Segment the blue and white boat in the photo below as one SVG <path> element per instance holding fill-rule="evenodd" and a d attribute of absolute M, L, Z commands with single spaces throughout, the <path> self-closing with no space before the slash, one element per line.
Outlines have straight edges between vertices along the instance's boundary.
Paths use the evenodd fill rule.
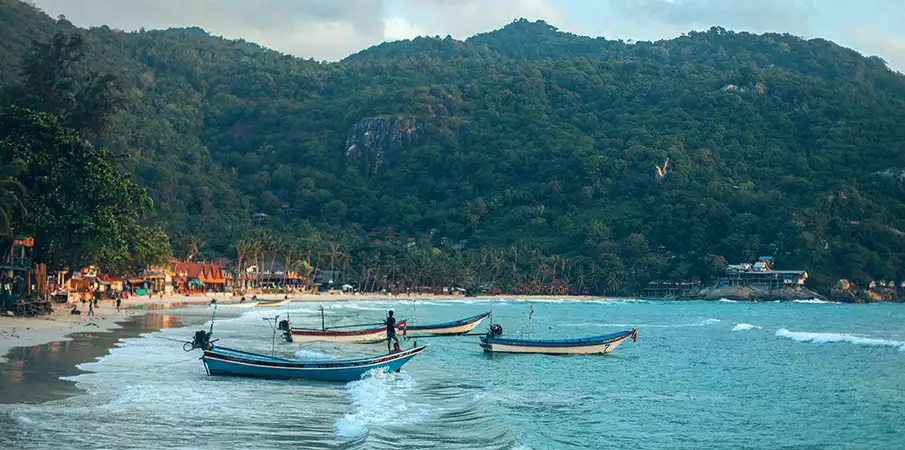
<path fill-rule="evenodd" d="M 637 329 L 598 336 L 584 338 L 543 340 L 539 339 L 519 339 L 502 337 L 502 328 L 497 324 L 492 324 L 488 333 L 480 338 L 480 344 L 485 352 L 520 353 L 533 353 L 557 355 L 562 354 L 605 354 L 614 350 L 627 339 L 631 338 L 634 342 L 637 337 Z"/>
<path fill-rule="evenodd" d="M 440 323 L 421 325 L 409 325 L 405 328 L 407 336 L 442 335 L 459 335 L 467 333 L 471 331 L 479 325 L 484 319 L 490 315 L 490 311 L 481 314 L 466 318 L 454 321 Z"/>
<path fill-rule="evenodd" d="M 301 360 L 280 358 L 223 347 L 210 345 L 201 358 L 209 375 L 220 375 L 284 379 L 298 379 L 345 382 L 358 380 L 367 372 L 373 369 L 398 372 L 402 366 L 428 346 L 424 345 L 407 350 L 373 357 L 339 360 Z"/>

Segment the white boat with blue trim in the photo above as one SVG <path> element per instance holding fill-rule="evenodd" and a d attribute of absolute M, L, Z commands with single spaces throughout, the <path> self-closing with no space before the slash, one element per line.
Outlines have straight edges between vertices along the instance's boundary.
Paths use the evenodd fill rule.
<path fill-rule="evenodd" d="M 485 352 L 512 353 L 532 353 L 556 355 L 565 354 L 605 354 L 614 350 L 627 339 L 631 338 L 634 342 L 637 337 L 637 329 L 598 336 L 570 339 L 553 339 L 549 340 L 537 339 L 526 339 L 506 338 L 502 337 L 502 327 L 497 324 L 491 324 L 489 332 L 480 338 L 480 344 Z"/>
<path fill-rule="evenodd" d="M 366 373 L 374 369 L 392 372 L 399 372 L 401 367 L 426 348 L 427 344 L 399 352 L 364 358 L 327 360 L 307 360 L 287 359 L 210 345 L 201 358 L 209 376 L 222 375 L 262 378 L 287 379 L 304 379 L 308 380 L 346 382 L 358 380 Z"/>
<path fill-rule="evenodd" d="M 490 315 L 490 311 L 481 314 L 466 318 L 454 321 L 440 323 L 421 325 L 407 325 L 406 330 L 406 336 L 420 336 L 431 335 L 438 336 L 447 335 L 451 336 L 465 334 L 471 331 L 479 325 L 484 319 Z"/>
<path fill-rule="evenodd" d="M 256 303 L 256 307 L 277 307 L 286 305 L 292 302 L 292 299 L 274 300 L 262 300 L 258 299 Z"/>

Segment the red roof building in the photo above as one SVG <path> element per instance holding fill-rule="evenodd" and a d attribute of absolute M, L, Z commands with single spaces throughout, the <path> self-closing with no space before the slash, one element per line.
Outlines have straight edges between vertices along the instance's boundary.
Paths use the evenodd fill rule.
<path fill-rule="evenodd" d="M 174 265 L 177 276 L 200 281 L 206 284 L 225 284 L 226 281 L 223 273 L 222 266 L 218 264 L 208 263 L 185 263 L 181 262 Z"/>

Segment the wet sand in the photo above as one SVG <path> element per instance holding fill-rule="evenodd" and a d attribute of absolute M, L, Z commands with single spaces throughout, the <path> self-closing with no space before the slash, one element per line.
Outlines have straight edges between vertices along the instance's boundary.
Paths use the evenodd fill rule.
<path fill-rule="evenodd" d="M 23 403 L 41 403 L 63 398 L 80 393 L 74 382 L 60 379 L 84 373 L 75 366 L 88 362 L 91 362 L 109 353 L 110 348 L 121 339 L 136 337 L 143 333 L 184 326 L 183 320 L 177 316 L 149 313 L 130 317 L 118 324 L 119 328 L 106 332 L 102 330 L 72 333 L 66 340 L 59 340 L 40 345 L 13 348 L 7 356 L 7 360 L 0 364 L 0 404 Z"/>

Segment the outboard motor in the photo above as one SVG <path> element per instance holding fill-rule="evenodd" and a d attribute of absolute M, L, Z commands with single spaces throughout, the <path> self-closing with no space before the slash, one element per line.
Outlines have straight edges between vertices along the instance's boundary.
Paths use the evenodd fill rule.
<path fill-rule="evenodd" d="M 289 332 L 290 330 L 290 325 L 288 320 L 280 320 L 278 324 L 278 329 L 284 331 Z"/>
<path fill-rule="evenodd" d="M 211 337 L 211 333 L 203 330 L 200 330 L 195 332 L 193 340 L 191 343 L 185 342 L 187 343 L 183 346 L 185 351 L 190 351 L 194 349 L 198 349 L 209 350 L 212 348 Z"/>
<path fill-rule="evenodd" d="M 503 334 L 503 330 L 501 325 L 497 324 L 491 324 L 488 331 L 487 336 L 487 337 L 492 338 L 501 336 Z"/>

